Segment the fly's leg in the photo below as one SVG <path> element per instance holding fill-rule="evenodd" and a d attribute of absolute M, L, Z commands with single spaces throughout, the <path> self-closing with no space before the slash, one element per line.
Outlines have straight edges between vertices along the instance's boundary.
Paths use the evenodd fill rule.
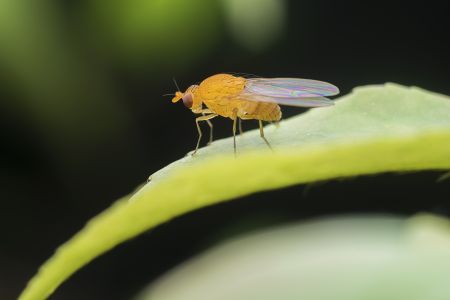
<path fill-rule="evenodd" d="M 237 153 L 236 148 L 236 134 L 237 122 L 238 118 L 237 113 L 238 112 L 237 109 L 234 109 L 232 114 L 231 118 L 233 121 L 233 142 L 234 152 L 235 158 Z"/>
<path fill-rule="evenodd" d="M 199 123 L 201 121 L 208 121 L 213 118 L 217 116 L 217 114 L 208 114 L 210 115 L 205 115 L 198 117 L 195 119 L 198 132 L 199 135 L 196 147 L 192 155 L 195 155 L 198 150 L 202 136 L 202 132 Z"/>
<path fill-rule="evenodd" d="M 243 134 L 242 123 L 242 119 L 240 118 L 239 117 L 239 122 L 238 126 L 239 128 L 239 132 L 242 137 Z"/>
<path fill-rule="evenodd" d="M 206 120 L 207 123 L 210 128 L 210 133 L 209 142 L 206 144 L 208 145 L 212 143 L 213 141 L 213 125 L 211 121 L 210 120 Z M 208 109 L 204 109 L 203 111 L 202 109 L 202 115 L 205 116 L 205 113 L 213 114 L 213 112 Z"/>
<path fill-rule="evenodd" d="M 210 120 L 206 120 L 207 123 L 210 128 L 210 135 L 209 142 L 206 144 L 208 145 L 212 143 L 213 141 L 213 125 L 211 121 Z"/>
<path fill-rule="evenodd" d="M 273 149 L 267 139 L 265 138 L 264 133 L 262 120 L 257 120 L 259 121 L 259 125 L 260 135 L 261 137 L 265 142 L 269 148 L 273 151 Z"/>
<path fill-rule="evenodd" d="M 236 128 L 237 118 L 236 116 L 233 120 L 233 138 L 234 154 L 236 158 Z"/>

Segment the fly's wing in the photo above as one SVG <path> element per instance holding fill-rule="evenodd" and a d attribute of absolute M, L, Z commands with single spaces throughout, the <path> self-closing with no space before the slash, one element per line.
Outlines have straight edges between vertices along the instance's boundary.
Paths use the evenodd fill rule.
<path fill-rule="evenodd" d="M 333 105 L 332 101 L 325 97 L 335 95 L 339 93 L 339 91 L 337 87 L 328 83 L 314 80 L 291 78 L 253 78 L 251 79 L 247 79 L 246 85 L 240 97 L 241 99 L 245 100 L 261 102 L 270 102 L 285 105 L 305 107 L 316 107 Z"/>
<path fill-rule="evenodd" d="M 339 89 L 334 85 L 324 82 L 315 80 L 295 78 L 253 78 L 251 79 L 247 79 L 247 85 L 246 87 L 248 91 L 266 96 L 271 96 L 275 97 L 288 98 L 296 97 L 301 98 L 303 97 L 310 98 L 321 96 L 332 96 L 339 93 Z"/>

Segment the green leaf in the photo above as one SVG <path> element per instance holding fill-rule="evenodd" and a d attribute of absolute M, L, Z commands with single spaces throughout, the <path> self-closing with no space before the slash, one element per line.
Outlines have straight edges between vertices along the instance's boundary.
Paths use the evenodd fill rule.
<path fill-rule="evenodd" d="M 450 220 L 429 215 L 419 215 L 408 219 L 390 216 L 365 215 L 361 216 L 327 218 L 298 224 L 292 224 L 263 230 L 228 240 L 172 270 L 145 289 L 135 300 L 197 300 L 222 299 L 245 300 L 251 299 L 266 300 L 276 299 L 289 300 L 307 299 L 312 300 L 424 300 L 438 300 L 447 299 L 450 293 Z"/>
<path fill-rule="evenodd" d="M 370 86 L 357 88 L 354 92 L 339 99 L 334 106 L 314 109 L 306 113 L 281 122 L 280 127 L 266 126 L 266 136 L 274 148 L 274 153 L 270 152 L 256 131 L 248 132 L 238 139 L 238 157 L 234 159 L 231 139 L 220 140 L 200 150 L 196 157 L 188 156 L 175 162 L 151 176 L 151 181 L 130 197 L 126 197 L 93 219 L 76 235 L 59 249 L 41 268 L 38 273 L 28 284 L 20 299 L 43 299 L 49 295 L 67 278 L 94 258 L 124 241 L 175 217 L 198 208 L 252 193 L 296 184 L 336 178 L 384 172 L 395 172 L 450 169 L 450 101 L 448 97 L 415 88 L 409 88 L 394 84 L 387 84 L 383 86 Z"/>

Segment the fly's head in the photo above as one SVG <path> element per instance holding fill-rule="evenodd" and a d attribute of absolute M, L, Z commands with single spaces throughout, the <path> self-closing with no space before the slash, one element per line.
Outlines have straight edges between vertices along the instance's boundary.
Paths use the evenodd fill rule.
<path fill-rule="evenodd" d="M 201 110 L 202 106 L 202 102 L 195 97 L 195 91 L 198 86 L 196 85 L 192 85 L 183 93 L 179 91 L 175 92 L 175 96 L 172 100 L 173 103 L 177 103 L 180 99 L 186 107 L 190 109 L 194 112 Z"/>

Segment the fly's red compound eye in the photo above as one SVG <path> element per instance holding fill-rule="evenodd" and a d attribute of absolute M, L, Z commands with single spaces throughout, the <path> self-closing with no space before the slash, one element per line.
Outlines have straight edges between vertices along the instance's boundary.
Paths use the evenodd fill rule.
<path fill-rule="evenodd" d="M 187 108 L 191 108 L 193 104 L 193 98 L 191 93 L 186 93 L 188 94 L 185 94 L 182 98 L 183 103 Z"/>

